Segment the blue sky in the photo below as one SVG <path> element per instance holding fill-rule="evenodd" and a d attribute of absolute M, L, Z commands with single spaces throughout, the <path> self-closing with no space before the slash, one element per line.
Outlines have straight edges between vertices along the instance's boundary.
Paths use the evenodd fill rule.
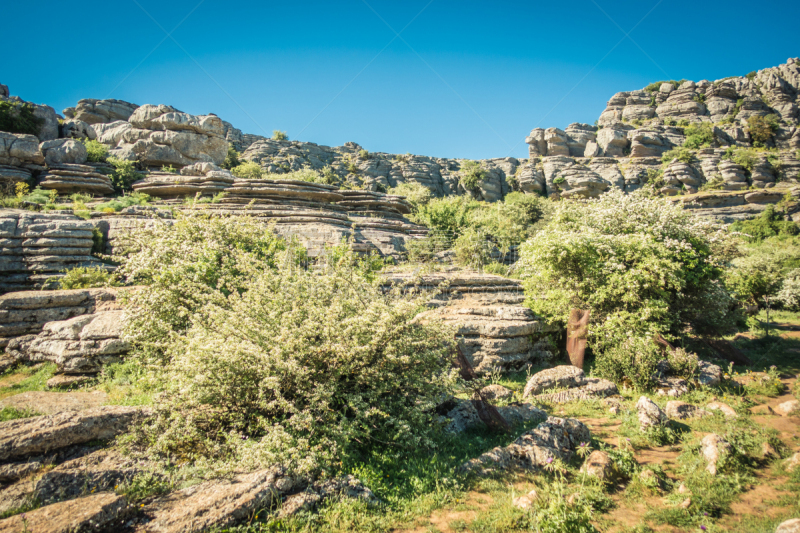
<path fill-rule="evenodd" d="M 800 54 L 797 33 L 800 11 L 799 2 L 726 2 L 574 0 L 570 2 L 476 2 L 451 0 L 259 2 L 121 0 L 113 2 L 86 0 L 82 2 L 39 1 L 35 18 L 26 2 L 4 2 L 3 41 L 15 44 L 4 56 L 0 77 L 14 95 L 61 110 L 83 98 L 116 98 L 137 103 L 165 103 L 194 114 L 213 112 L 248 133 L 270 135 L 273 129 L 287 130 L 290 138 L 333 146 L 354 140 L 370 151 L 467 158 L 526 157 L 525 135 L 534 127 L 565 127 L 572 122 L 594 122 L 614 92 L 636 89 L 660 79 L 717 79 L 779 64 Z"/>

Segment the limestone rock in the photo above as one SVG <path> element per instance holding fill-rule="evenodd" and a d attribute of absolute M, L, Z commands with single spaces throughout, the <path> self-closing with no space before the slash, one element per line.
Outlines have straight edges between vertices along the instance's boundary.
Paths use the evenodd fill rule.
<path fill-rule="evenodd" d="M 275 468 L 237 476 L 231 480 L 211 480 L 192 487 L 170 493 L 145 506 L 141 512 L 151 520 L 135 526 L 135 531 L 143 533 L 188 533 L 205 531 L 212 528 L 225 528 L 248 518 L 256 511 L 275 504 L 280 495 L 291 491 L 300 482 L 279 469 Z"/>
<path fill-rule="evenodd" d="M 529 470 L 541 468 L 556 458 L 568 462 L 579 445 L 590 441 L 591 435 L 587 427 L 578 420 L 553 417 L 549 417 L 535 428 L 523 434 L 511 444 L 505 447 L 497 447 L 476 458 L 469 460 L 461 467 L 463 471 L 473 472 L 484 475 L 496 470 L 503 470 L 515 468 Z"/>
<path fill-rule="evenodd" d="M 301 511 L 310 511 L 316 508 L 319 504 L 331 499 L 352 499 L 361 500 L 369 504 L 375 504 L 378 500 L 372 491 L 363 485 L 361 481 L 351 475 L 348 475 L 313 483 L 302 492 L 286 497 L 277 516 L 284 517 L 292 516 Z"/>
<path fill-rule="evenodd" d="M 44 325 L 41 333 L 34 337 L 21 337 L 10 342 L 6 350 L 18 359 L 33 362 L 51 361 L 57 364 L 59 372 L 70 374 L 98 373 L 105 364 L 120 362 L 131 346 L 121 339 L 124 322 L 124 311 L 113 310 L 78 316 L 64 321 L 51 322 Z"/>
<path fill-rule="evenodd" d="M 558 392 L 541 394 L 531 397 L 537 401 L 558 404 L 568 403 L 574 401 L 603 398 L 619 394 L 617 387 L 613 382 L 600 378 L 586 378 L 583 385 Z"/>
<path fill-rule="evenodd" d="M 0 423 L 0 461 L 43 453 L 68 446 L 100 439 L 109 439 L 126 430 L 136 417 L 149 415 L 148 410 L 137 407 L 121 406 L 105 406 L 73 412 L 64 412 L 57 414 L 16 420 Z"/>
<path fill-rule="evenodd" d="M 731 445 L 723 438 L 718 435 L 712 433 L 705 436 L 701 443 L 701 452 L 707 464 L 706 470 L 714 476 L 717 472 L 717 464 L 721 457 L 731 451 Z"/>
<path fill-rule="evenodd" d="M 783 416 L 792 416 L 797 415 L 800 411 L 800 401 L 796 400 L 790 400 L 780 404 L 775 407 L 775 412 Z"/>
<path fill-rule="evenodd" d="M 221 169 L 215 165 L 206 163 L 197 165 L 191 165 L 192 169 L 190 173 L 177 174 L 164 172 L 152 172 L 144 179 L 134 182 L 132 186 L 135 191 L 161 198 L 175 198 L 189 196 L 194 196 L 199 193 L 203 195 L 210 196 L 224 191 L 237 180 L 229 171 Z"/>
<path fill-rule="evenodd" d="M 603 155 L 607 157 L 617 157 L 624 156 L 630 145 L 626 131 L 618 129 L 604 128 L 597 133 L 597 143 L 601 150 Z"/>
<path fill-rule="evenodd" d="M 484 399 L 489 400 L 499 400 L 508 399 L 513 397 L 513 392 L 505 387 L 496 384 L 492 384 L 485 387 L 481 389 L 481 395 Z"/>
<path fill-rule="evenodd" d="M 133 113 L 139 106 L 125 101 L 113 99 L 81 99 L 74 108 L 68 108 L 63 111 L 64 115 L 71 118 L 82 121 L 89 124 L 106 123 L 117 121 L 127 121 Z"/>
<path fill-rule="evenodd" d="M 32 174 L 30 170 L 24 168 L 5 165 L 0 165 L 0 186 L 4 190 L 13 191 L 17 183 L 24 182 L 28 182 L 31 180 Z"/>
<path fill-rule="evenodd" d="M 93 127 L 82 120 L 74 119 L 65 119 L 61 125 L 61 135 L 63 138 L 82 139 L 86 138 L 87 139 L 94 140 L 98 137 Z"/>
<path fill-rule="evenodd" d="M 704 416 L 704 415 L 708 414 L 705 410 L 697 408 L 696 406 L 681 401 L 673 400 L 666 403 L 665 412 L 668 417 L 672 419 L 680 420 Z"/>
<path fill-rule="evenodd" d="M 40 145 L 40 149 L 45 159 L 46 165 L 78 164 L 82 164 L 86 162 L 87 156 L 87 152 L 84 144 L 78 141 L 71 139 L 56 139 L 44 142 Z"/>
<path fill-rule="evenodd" d="M 0 406 L 32 411 L 38 414 L 52 415 L 67 411 L 78 411 L 102 406 L 107 400 L 107 394 L 101 391 L 87 392 L 62 392 L 28 391 L 11 396 L 0 400 Z"/>
<path fill-rule="evenodd" d="M 0 164 L 13 167 L 25 167 L 37 169 L 41 168 L 45 161 L 44 157 L 39 148 L 39 140 L 34 135 L 8 133 L 0 131 Z"/>
<path fill-rule="evenodd" d="M 524 495 L 512 499 L 512 505 L 520 509 L 527 510 L 533 507 L 534 501 L 537 499 L 538 495 L 535 490 L 531 490 L 531 491 Z"/>
<path fill-rule="evenodd" d="M 35 484 L 35 491 L 39 499 L 44 502 L 52 502 L 76 498 L 88 490 L 98 492 L 112 490 L 118 485 L 130 481 L 137 473 L 144 471 L 133 461 L 124 457 L 117 452 L 106 450 L 99 450 L 88 455 L 65 462 L 46 472 Z"/>
<path fill-rule="evenodd" d="M 710 411 L 718 411 L 723 414 L 727 418 L 737 418 L 739 415 L 733 409 L 730 405 L 720 402 L 712 402 L 705 407 Z"/>
<path fill-rule="evenodd" d="M 15 481 L 37 471 L 43 466 L 41 462 L 37 461 L 26 461 L 28 462 L 11 463 L 0 466 L 0 483 L 6 483 Z"/>
<path fill-rule="evenodd" d="M 722 369 L 717 365 L 715 365 L 706 361 L 700 360 L 698 363 L 698 368 L 699 374 L 697 379 L 700 384 L 707 386 L 716 386 L 720 384 L 722 380 Z"/>
<path fill-rule="evenodd" d="M 657 427 L 666 425 L 668 422 L 668 417 L 653 401 L 642 395 L 636 404 L 638 417 L 642 430 L 652 427 Z"/>
<path fill-rule="evenodd" d="M 62 194 L 67 194 L 76 192 L 83 193 L 105 195 L 111 195 L 114 191 L 114 187 L 110 178 L 104 174 L 96 171 L 95 167 L 82 164 L 53 163 L 48 165 L 47 173 L 40 177 L 40 186 L 45 189 L 53 189 Z"/>
<path fill-rule="evenodd" d="M 547 142 L 545 141 L 544 130 L 540 128 L 534 128 L 525 141 L 529 146 L 529 154 L 531 158 L 533 158 L 547 155 Z"/>
<path fill-rule="evenodd" d="M 76 531 L 96 530 L 121 517 L 125 516 L 129 509 L 126 499 L 112 492 L 105 492 L 76 499 L 52 504 L 18 515 L 13 516 L 0 521 L 0 533 L 18 533 L 24 531 L 40 533 L 72 533 Z"/>
<path fill-rule="evenodd" d="M 775 533 L 800 533 L 800 518 L 796 518 L 785 521 L 778 525 L 776 529 Z"/>
<path fill-rule="evenodd" d="M 581 468 L 581 472 L 585 473 L 591 477 L 595 477 L 601 480 L 608 480 L 614 475 L 614 465 L 608 453 L 600 450 L 595 450 L 590 453 Z"/>
<path fill-rule="evenodd" d="M 562 365 L 549 369 L 543 370 L 533 375 L 526 384 L 523 394 L 523 398 L 540 394 L 547 390 L 555 388 L 565 388 L 578 387 L 584 385 L 586 381 L 583 370 L 571 365 Z"/>
<path fill-rule="evenodd" d="M 786 465 L 786 471 L 793 472 L 796 468 L 800 467 L 800 452 L 795 452 L 790 458 L 785 461 Z"/>
<path fill-rule="evenodd" d="M 74 374 L 70 375 L 60 374 L 49 379 L 46 383 L 46 387 L 49 389 L 69 389 L 73 387 L 78 387 L 92 381 L 95 375 Z"/>

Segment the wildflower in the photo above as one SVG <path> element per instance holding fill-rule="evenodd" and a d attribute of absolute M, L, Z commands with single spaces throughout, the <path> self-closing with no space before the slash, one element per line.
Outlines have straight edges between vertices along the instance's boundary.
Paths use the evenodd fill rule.
<path fill-rule="evenodd" d="M 706 529 L 706 526 L 702 525 L 700 526 L 701 530 L 706 531 L 707 527 Z"/>
<path fill-rule="evenodd" d="M 553 462 L 553 458 L 551 457 L 550 457 L 545 461 L 549 464 Z"/>

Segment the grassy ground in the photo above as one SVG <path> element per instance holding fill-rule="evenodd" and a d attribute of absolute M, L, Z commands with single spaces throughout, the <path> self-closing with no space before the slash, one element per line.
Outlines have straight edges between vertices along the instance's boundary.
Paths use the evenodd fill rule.
<path fill-rule="evenodd" d="M 800 417 L 783 417 L 770 413 L 769 408 L 800 394 L 795 377 L 800 371 L 800 314 L 772 313 L 772 337 L 766 338 L 760 330 L 737 336 L 733 342 L 755 362 L 750 368 L 731 368 L 730 378 L 723 387 L 692 390 L 680 400 L 702 406 L 712 401 L 724 401 L 740 415 L 734 421 L 717 415 L 672 424 L 670 430 L 645 434 L 639 431 L 635 405 L 641 393 L 622 388 L 617 415 L 603 401 L 584 401 L 563 405 L 542 405 L 551 415 L 576 417 L 592 428 L 591 449 L 605 449 L 613 459 L 619 476 L 606 484 L 581 474 L 579 457 L 571 464 L 555 464 L 551 470 L 534 473 L 509 473 L 488 480 L 465 476 L 457 469 L 463 462 L 495 446 L 508 444 L 528 427 L 517 427 L 513 435 L 495 435 L 481 430 L 442 440 L 434 453 L 392 459 L 378 452 L 353 460 L 346 470 L 364 481 L 382 501 L 372 508 L 360 502 L 337 502 L 316 513 L 279 521 L 263 510 L 249 524 L 226 530 L 241 533 L 276 531 L 389 531 L 423 533 L 450 532 L 498 533 L 511 531 L 628 533 L 701 531 L 772 532 L 780 521 L 800 515 L 800 471 L 786 473 L 783 460 L 800 448 Z M 110 403 L 131 404 L 149 403 L 149 393 L 137 384 L 137 369 L 128 365 L 111 366 L 106 377 L 82 389 L 106 391 Z M 51 364 L 33 368 L 23 368 L 0 377 L 0 399 L 29 390 L 43 390 L 54 369 Z M 717 476 L 708 475 L 698 447 L 701 438 L 712 431 L 725 437 L 734 445 L 734 453 L 723 463 Z M 494 381 L 521 393 L 529 372 L 495 377 Z M 531 509 L 521 510 L 512 505 L 512 499 L 533 490 L 538 494 Z M 2 409 L 0 421 L 36 414 Z M 147 496 L 154 491 L 144 482 L 136 490 Z M 668 398 L 648 395 L 663 408 Z M 775 452 L 765 455 L 767 445 Z"/>

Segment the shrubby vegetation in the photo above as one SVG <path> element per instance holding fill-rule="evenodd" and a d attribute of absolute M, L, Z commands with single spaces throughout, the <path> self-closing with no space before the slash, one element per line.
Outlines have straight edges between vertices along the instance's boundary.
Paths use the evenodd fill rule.
<path fill-rule="evenodd" d="M 123 160 L 114 157 L 110 157 L 106 160 L 114 167 L 113 173 L 109 176 L 116 191 L 119 193 L 132 190 L 132 184 L 144 177 L 143 173 L 137 171 L 135 162 Z"/>
<path fill-rule="evenodd" d="M 282 141 L 289 140 L 288 134 L 284 131 L 276 130 L 273 131 L 272 139 L 275 140 Z"/>
<path fill-rule="evenodd" d="M 261 179 L 264 177 L 265 173 L 264 169 L 256 162 L 252 161 L 244 161 L 231 168 L 231 172 L 237 177 L 244 179 Z"/>
<path fill-rule="evenodd" d="M 185 216 L 173 226 L 158 225 L 128 253 L 121 272 L 127 280 L 149 285 L 127 297 L 132 315 L 126 327 L 138 359 L 164 387 L 155 404 L 157 416 L 127 442 L 132 448 L 222 469 L 265 467 L 279 462 L 301 473 L 337 470 L 343 460 L 378 445 L 396 453 L 431 445 L 438 430 L 433 407 L 456 383 L 449 359 L 454 332 L 435 323 L 424 324 L 414 321 L 424 302 L 418 297 L 383 293 L 374 278 L 375 261 L 356 257 L 346 246 L 334 248 L 313 270 L 304 268 L 304 249 L 278 238 L 254 221 L 244 218 L 212 219 Z"/>
<path fill-rule="evenodd" d="M 753 141 L 754 146 L 759 147 L 763 147 L 772 141 L 775 133 L 780 126 L 778 116 L 774 114 L 769 114 L 765 116 L 752 116 L 747 119 L 749 133 Z"/>
<path fill-rule="evenodd" d="M 45 120 L 35 116 L 33 106 L 28 103 L 21 103 L 10 101 L 0 101 L 0 131 L 4 131 L 12 133 L 38 135 Z"/>
<path fill-rule="evenodd" d="M 81 141 L 87 149 L 87 161 L 92 162 L 100 162 L 105 161 L 108 155 L 108 149 L 106 145 L 96 140 L 82 139 Z"/>
<path fill-rule="evenodd" d="M 714 140 L 713 129 L 713 125 L 705 122 L 691 124 L 683 130 L 686 136 L 686 140 L 683 145 L 685 147 L 691 149 L 697 149 L 707 147 L 709 147 Z"/>
<path fill-rule="evenodd" d="M 470 192 L 473 192 L 477 190 L 487 175 L 487 171 L 476 161 L 469 160 L 462 163 L 461 167 L 460 182 L 464 189 Z"/>
<path fill-rule="evenodd" d="M 595 200 L 562 202 L 557 205 L 550 221 L 537 235 L 522 245 L 520 271 L 526 291 L 528 305 L 538 314 L 565 323 L 571 308 L 589 309 L 592 315 L 589 331 L 589 345 L 597 352 L 605 352 L 633 337 L 651 338 L 658 333 L 671 338 L 688 326 L 700 331 L 719 331 L 731 327 L 731 299 L 722 286 L 723 266 L 734 253 L 730 237 L 722 226 L 696 217 L 666 200 L 612 191 Z"/>
<path fill-rule="evenodd" d="M 694 153 L 684 145 L 670 150 L 661 155 L 662 164 L 667 165 L 675 160 L 686 163 L 691 163 L 694 158 Z"/>
<path fill-rule="evenodd" d="M 64 276 L 58 279 L 59 288 L 66 290 L 71 289 L 81 289 L 113 286 L 117 284 L 115 276 L 101 267 L 77 267 L 66 271 Z"/>

